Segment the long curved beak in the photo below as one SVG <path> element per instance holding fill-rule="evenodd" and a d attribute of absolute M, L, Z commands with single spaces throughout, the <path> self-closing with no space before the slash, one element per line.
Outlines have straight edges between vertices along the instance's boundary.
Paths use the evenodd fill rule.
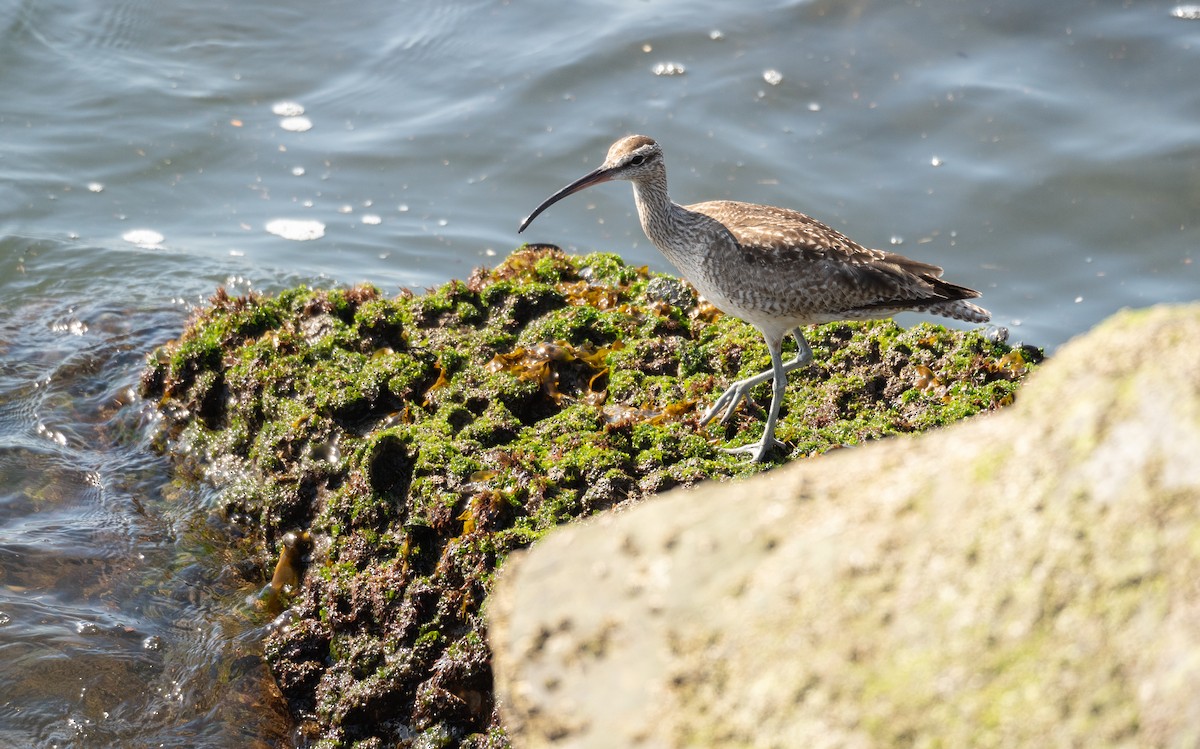
<path fill-rule="evenodd" d="M 546 199 L 528 216 L 522 221 L 518 229 L 518 233 L 522 233 L 532 221 L 546 209 L 567 196 L 591 186 L 612 180 L 614 170 L 606 166 L 601 166 L 568 185 Z"/>

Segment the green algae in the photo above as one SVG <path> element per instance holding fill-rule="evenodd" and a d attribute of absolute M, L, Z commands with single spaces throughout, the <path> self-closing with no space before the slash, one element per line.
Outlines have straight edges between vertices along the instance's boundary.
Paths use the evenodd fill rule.
<path fill-rule="evenodd" d="M 729 382 L 769 368 L 769 353 L 756 330 L 698 300 L 687 285 L 599 253 L 573 258 L 550 246 L 519 249 L 500 265 L 421 294 L 388 298 L 371 286 L 332 290 L 294 289 L 272 297 L 216 295 L 178 339 L 150 357 L 142 392 L 160 402 L 180 459 L 218 467 L 226 515 L 246 524 L 265 549 L 274 550 L 289 531 L 305 531 L 313 540 L 307 571 L 290 601 L 292 624 L 273 633 L 267 653 L 284 695 L 315 745 L 331 747 L 406 745 L 506 747 L 496 716 L 481 611 L 497 567 L 512 550 L 527 546 L 554 526 L 673 487 L 748 475 L 787 460 L 887 436 L 924 430 L 1007 404 L 1041 352 L 926 323 L 904 330 L 890 322 L 829 324 L 806 331 L 815 364 L 791 375 L 776 435 L 789 447 L 765 467 L 719 450 L 758 439 L 770 397 L 770 383 L 759 386 L 724 426 L 698 427 L 705 409 Z"/>

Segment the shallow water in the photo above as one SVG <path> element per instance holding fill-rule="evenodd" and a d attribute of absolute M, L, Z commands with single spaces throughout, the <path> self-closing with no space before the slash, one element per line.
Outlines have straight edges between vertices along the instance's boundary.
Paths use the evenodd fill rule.
<path fill-rule="evenodd" d="M 145 291 L 175 281 L 163 272 L 150 285 L 115 291 L 112 279 L 63 278 L 52 284 L 7 280 L 4 315 L 0 320 L 0 746 L 229 746 L 249 726 L 256 741 L 287 740 L 290 727 L 271 696 L 259 653 L 260 619 L 246 599 L 255 591 L 236 572 L 235 562 L 214 551 L 230 544 L 232 533 L 206 511 L 212 491 L 173 483 L 164 460 L 150 449 L 154 412 L 133 390 L 147 350 L 176 334 L 187 316 L 181 304 Z M 23 252 L 32 264 L 50 247 L 26 242 Z M 257 711 L 245 710 L 243 701 L 266 703 Z M 5 251 L 22 251 L 11 241 L 0 244 Z M 131 253 L 119 249 L 108 256 L 115 260 Z"/>
<path fill-rule="evenodd" d="M 1196 299 L 1200 201 L 1200 20 L 1187 20 L 1195 6 L 1155 2 L 774 2 L 746 4 L 626 0 L 567 4 L 542 2 L 185 3 L 126 0 L 100 7 L 75 0 L 0 0 L 0 482 L 0 746 L 241 746 L 251 735 L 274 745 L 289 734 L 263 686 L 257 652 L 261 624 L 242 600 L 254 591 L 219 553 L 231 531 L 210 516 L 206 490 L 173 484 L 165 462 L 149 448 L 151 413 L 131 392 L 145 353 L 178 334 L 190 309 L 223 283 L 238 291 L 371 280 L 385 290 L 430 286 L 494 262 L 524 239 L 619 252 L 633 262 L 669 269 L 640 233 L 627 186 L 601 186 L 561 202 L 518 238 L 515 226 L 540 200 L 599 163 L 610 141 L 630 131 L 653 135 L 666 149 L 673 196 L 681 202 L 733 198 L 797 207 L 868 243 L 943 265 L 950 280 L 984 290 L 983 303 L 1016 339 L 1052 349 L 1122 307 Z M 305 242 L 280 237 L 277 221 L 317 222 L 324 235 Z"/>

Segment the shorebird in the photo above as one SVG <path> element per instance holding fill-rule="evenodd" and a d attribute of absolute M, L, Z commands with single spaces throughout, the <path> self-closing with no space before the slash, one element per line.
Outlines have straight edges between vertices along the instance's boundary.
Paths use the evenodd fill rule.
<path fill-rule="evenodd" d="M 721 200 L 681 206 L 669 198 L 663 151 L 651 137 L 632 134 L 613 143 L 603 164 L 544 200 L 519 226 L 519 234 L 551 204 L 590 186 L 615 180 L 631 181 L 640 222 L 647 237 L 699 293 L 719 309 L 754 326 L 763 335 L 771 356 L 772 369 L 731 384 L 702 417 L 701 427 L 723 412 L 719 423 L 723 425 L 754 386 L 773 380 L 772 400 L 763 432 L 758 442 L 725 450 L 732 453 L 748 453 L 759 463 L 774 449 L 784 445 L 773 437 L 788 373 L 811 363 L 813 354 L 802 333 L 802 326 L 836 321 L 886 318 L 903 311 L 919 311 L 979 324 L 990 320 L 989 312 L 965 300 L 979 297 L 981 292 L 941 280 L 942 268 L 887 251 L 866 248 L 836 230 L 798 211 L 758 204 Z M 790 332 L 800 347 L 794 359 L 784 362 L 781 345 Z"/>

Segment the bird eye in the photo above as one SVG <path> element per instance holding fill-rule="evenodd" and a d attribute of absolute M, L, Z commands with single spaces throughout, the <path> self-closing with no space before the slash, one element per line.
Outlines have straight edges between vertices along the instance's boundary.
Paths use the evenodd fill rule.
<path fill-rule="evenodd" d="M 638 166 L 642 165 L 645 161 L 646 157 L 643 155 L 637 155 L 630 160 L 630 165 L 634 166 Z"/>

